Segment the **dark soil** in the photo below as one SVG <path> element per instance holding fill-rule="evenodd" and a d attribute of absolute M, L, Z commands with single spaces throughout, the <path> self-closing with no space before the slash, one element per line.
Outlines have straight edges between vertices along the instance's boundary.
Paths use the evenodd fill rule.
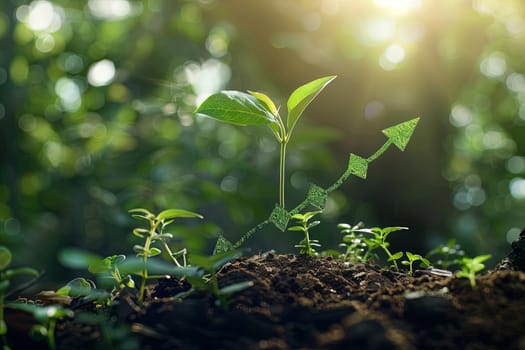
<path fill-rule="evenodd" d="M 123 291 L 118 298 L 118 306 L 105 310 L 96 309 L 91 305 L 78 305 L 75 311 L 83 316 L 59 322 L 56 336 L 58 349 L 147 349 L 390 349 L 525 349 L 525 277 L 524 268 L 525 236 L 513 246 L 511 254 L 495 269 L 478 277 L 476 288 L 472 288 L 468 280 L 436 275 L 428 271 L 417 271 L 414 276 L 382 270 L 379 266 L 363 264 L 350 265 L 331 258 L 314 258 L 303 256 L 270 254 L 239 259 L 225 265 L 218 274 L 218 281 L 222 286 L 242 281 L 254 281 L 254 286 L 234 294 L 228 306 L 218 305 L 212 296 L 195 293 L 182 301 L 174 301 L 171 297 L 190 287 L 174 278 L 161 280 L 151 287 L 144 307 L 137 307 L 134 292 Z M 7 316 L 12 348 L 31 349 L 46 348 L 45 343 L 32 343 L 27 335 L 30 319 L 19 313 L 10 312 Z M 99 320 L 85 315 L 103 315 Z"/>

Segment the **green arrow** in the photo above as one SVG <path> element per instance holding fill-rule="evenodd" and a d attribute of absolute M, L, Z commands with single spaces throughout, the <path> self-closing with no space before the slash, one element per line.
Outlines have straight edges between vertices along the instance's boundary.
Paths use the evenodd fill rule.
<path fill-rule="evenodd" d="M 339 179 L 326 190 L 316 185 L 312 185 L 309 190 L 306 199 L 292 210 L 288 211 L 277 205 L 272 212 L 269 218 L 247 232 L 234 244 L 229 241 L 220 235 L 215 248 L 214 254 L 240 247 L 248 238 L 268 224 L 271 223 L 283 232 L 285 231 L 289 220 L 292 215 L 300 212 L 310 204 L 322 210 L 325 205 L 327 196 L 344 183 L 351 174 L 361 178 L 366 179 L 368 168 L 368 164 L 380 157 L 393 143 L 400 151 L 404 151 L 418 123 L 420 118 L 415 118 L 410 120 L 382 130 L 388 139 L 374 154 L 367 158 L 361 157 L 352 153 L 350 155 L 347 170 L 343 173 Z"/>
<path fill-rule="evenodd" d="M 415 118 L 410 120 L 388 128 L 381 131 L 402 151 L 404 151 L 414 131 L 414 130 L 418 123 L 420 118 Z"/>

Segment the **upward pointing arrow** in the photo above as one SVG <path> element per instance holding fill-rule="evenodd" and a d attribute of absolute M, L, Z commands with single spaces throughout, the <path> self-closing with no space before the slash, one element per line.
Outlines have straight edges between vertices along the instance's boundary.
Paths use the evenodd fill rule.
<path fill-rule="evenodd" d="M 239 239 L 235 244 L 227 240 L 224 236 L 220 235 L 213 254 L 216 254 L 238 248 L 250 237 L 256 232 L 266 225 L 272 223 L 281 231 L 285 231 L 292 214 L 298 213 L 310 204 L 322 210 L 324 209 L 327 196 L 341 185 L 350 175 L 354 175 L 364 179 L 366 178 L 369 164 L 380 156 L 393 144 L 402 151 L 404 151 L 418 123 L 420 118 L 418 117 L 382 130 L 388 139 L 374 154 L 367 158 L 361 157 L 352 153 L 350 154 L 348 168 L 334 184 L 328 188 L 324 189 L 313 184 L 311 186 L 306 199 L 290 212 L 278 206 L 275 207 L 269 218 L 250 230 Z"/>
<path fill-rule="evenodd" d="M 420 118 L 414 118 L 414 119 L 407 121 L 391 127 L 387 128 L 381 131 L 391 140 L 392 140 L 393 144 L 397 147 L 402 151 L 404 151 L 414 131 L 414 130 L 418 123 Z"/>

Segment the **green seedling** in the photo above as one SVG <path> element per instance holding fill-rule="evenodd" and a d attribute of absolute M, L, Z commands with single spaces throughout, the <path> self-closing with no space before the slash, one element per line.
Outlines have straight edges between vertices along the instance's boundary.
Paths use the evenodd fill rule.
<path fill-rule="evenodd" d="M 279 190 L 279 204 L 281 208 L 285 208 L 285 176 L 286 150 L 294 129 L 298 121 L 306 108 L 317 96 L 337 76 L 329 76 L 314 80 L 301 86 L 291 93 L 287 101 L 287 117 L 285 123 L 279 112 L 280 108 L 266 95 L 260 92 L 223 91 L 210 96 L 196 109 L 195 113 L 224 122 L 241 126 L 261 126 L 266 125 L 270 128 L 280 145 Z"/>
<path fill-rule="evenodd" d="M 56 350 L 55 332 L 56 326 L 58 320 L 66 317 L 70 318 L 74 316 L 74 312 L 71 310 L 58 305 L 42 306 L 34 304 L 10 303 L 9 307 L 27 312 L 33 315 L 34 319 L 40 324 L 31 327 L 31 335 L 36 338 L 43 338 L 47 340 L 48 347 L 52 350 Z"/>
<path fill-rule="evenodd" d="M 428 267 L 430 266 L 430 262 L 425 258 L 420 255 L 411 253 L 411 252 L 406 251 L 405 254 L 408 260 L 404 260 L 400 263 L 409 267 L 409 269 L 408 273 L 413 276 L 413 264 L 418 261 L 420 262 L 419 266 L 422 267 Z"/>
<path fill-rule="evenodd" d="M 322 211 L 316 211 L 312 212 L 307 212 L 303 214 L 295 214 L 290 217 L 295 220 L 296 220 L 298 225 L 289 227 L 288 230 L 291 231 L 300 231 L 304 233 L 304 239 L 299 242 L 295 247 L 300 249 L 300 254 L 305 254 L 311 256 L 317 256 L 318 254 L 314 247 L 320 247 L 319 241 L 310 239 L 310 235 L 309 230 L 314 227 L 320 224 L 320 221 L 314 221 L 310 223 L 308 221 L 321 212 Z"/>
<path fill-rule="evenodd" d="M 460 258 L 459 262 L 461 270 L 456 272 L 456 277 L 469 279 L 472 288 L 476 287 L 476 280 L 475 278 L 477 273 L 483 270 L 486 266 L 482 263 L 489 259 L 492 255 L 482 255 L 472 258 L 466 257 Z"/>
<path fill-rule="evenodd" d="M 40 274 L 35 269 L 24 267 L 20 268 L 8 269 L 9 266 L 12 260 L 12 255 L 10 250 L 4 246 L 0 246 L 0 339 L 4 345 L 3 348 L 5 350 L 10 349 L 8 345 L 6 337 L 7 331 L 7 327 L 4 316 L 5 299 L 11 285 L 12 278 L 19 275 L 37 276 Z"/>
<path fill-rule="evenodd" d="M 339 256 L 340 258 L 345 261 L 353 264 L 357 263 L 361 263 L 366 262 L 364 258 L 367 246 L 364 240 L 365 238 L 362 233 L 357 231 L 365 226 L 360 222 L 356 225 L 352 226 L 348 224 L 344 223 L 338 224 L 337 226 L 344 235 L 342 239 L 343 242 L 339 244 L 339 246 L 345 248 L 345 252 Z"/>
<path fill-rule="evenodd" d="M 455 267 L 459 267 L 460 261 L 465 255 L 464 251 L 459 244 L 457 244 L 455 240 L 451 238 L 446 244 L 442 244 L 433 249 L 427 253 L 425 257 L 432 262 L 432 264 L 438 267 L 449 270 Z"/>
<path fill-rule="evenodd" d="M 96 284 L 91 280 L 81 277 L 77 277 L 67 283 L 67 284 L 60 288 L 55 292 L 57 295 L 66 296 L 73 298 L 78 298 L 87 303 L 94 302 L 98 305 L 109 305 L 111 301 L 112 293 L 96 288 Z"/>
<path fill-rule="evenodd" d="M 126 259 L 126 255 L 113 255 L 105 258 L 89 265 L 88 269 L 91 273 L 98 274 L 111 278 L 114 282 L 113 293 L 126 287 L 135 288 L 135 283 L 131 275 L 129 273 L 123 277 L 119 269 L 119 265 L 123 263 Z"/>
<path fill-rule="evenodd" d="M 153 243 L 157 241 L 161 243 L 162 247 L 168 255 L 172 262 L 178 267 L 186 267 L 186 250 L 173 253 L 167 243 L 167 240 L 173 238 L 173 234 L 164 232 L 165 227 L 173 222 L 177 218 L 202 218 L 201 214 L 179 209 L 171 209 L 165 210 L 156 215 L 145 209 L 140 208 L 128 210 L 134 218 L 146 220 L 149 224 L 149 228 L 136 228 L 132 231 L 134 235 L 145 240 L 144 245 L 135 245 L 133 249 L 138 257 L 142 257 L 143 261 L 143 267 L 141 275 L 141 282 L 139 288 L 138 300 L 141 305 L 143 303 L 144 293 L 146 281 L 149 277 L 147 267 L 148 259 L 162 253 L 161 249 L 152 246 Z M 182 256 L 182 265 L 177 259 Z"/>
<path fill-rule="evenodd" d="M 390 244 L 387 240 L 388 237 L 392 232 L 409 229 L 406 227 L 390 227 L 382 228 L 376 227 L 374 228 L 368 228 L 358 229 L 354 231 L 370 234 L 372 237 L 364 239 L 364 242 L 367 246 L 367 250 L 363 259 L 367 261 L 371 258 L 376 250 L 379 249 L 383 250 L 386 253 L 388 261 L 393 263 L 393 266 L 396 271 L 400 271 L 397 262 L 404 254 L 401 252 L 392 253 L 388 248 Z"/>
<path fill-rule="evenodd" d="M 174 296 L 174 299 L 181 299 L 186 297 L 196 291 L 212 294 L 216 299 L 216 303 L 223 308 L 227 308 L 231 301 L 231 296 L 235 293 L 253 286 L 253 281 L 243 281 L 223 286 L 219 286 L 216 275 L 220 268 L 230 261 L 239 257 L 241 255 L 236 251 L 231 251 L 211 256 L 192 256 L 190 262 L 191 265 L 185 268 L 178 269 L 174 272 L 178 277 L 183 278 L 190 283 L 191 288 L 187 291 Z"/>

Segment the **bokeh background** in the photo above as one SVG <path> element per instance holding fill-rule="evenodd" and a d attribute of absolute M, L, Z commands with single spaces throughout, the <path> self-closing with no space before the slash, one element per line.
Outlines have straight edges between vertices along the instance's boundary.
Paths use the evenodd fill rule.
<path fill-rule="evenodd" d="M 225 89 L 264 91 L 285 107 L 287 96 L 300 84 L 328 74 L 338 76 L 307 109 L 288 152 L 287 202 L 291 206 L 302 201 L 311 182 L 329 187 L 346 168 L 350 151 L 366 158 L 386 141 L 380 130 L 418 116 L 422 118 L 405 153 L 392 147 L 370 166 L 367 180 L 352 178 L 330 196 L 321 226 L 311 233 L 327 248 L 336 248 L 341 236 L 335 225 L 362 221 L 369 226 L 408 226 L 411 230 L 392 235 L 394 249 L 424 253 L 439 244 L 455 238 L 471 256 L 490 252 L 494 262 L 503 257 L 525 222 L 525 2 L 518 0 L 378 0 L 358 1 L 336 0 L 193 0 L 0 0 L 0 242 L 15 251 L 15 263 L 45 270 L 48 283 L 64 281 L 76 273 L 61 265 L 57 256 L 66 246 L 84 249 L 104 256 L 117 253 L 132 254 L 134 221 L 126 211 L 139 206 L 154 211 L 177 207 L 202 213 L 204 220 L 180 219 L 171 231 L 179 237 L 173 244 L 188 247 L 190 252 L 211 253 L 218 232 L 233 241 L 268 216 L 278 199 L 278 146 L 268 128 L 235 127 L 193 115 L 192 110 L 209 94 Z M 290 252 L 299 235 L 270 228 L 251 238 L 246 246 L 252 253 L 274 249 L 280 252 Z"/>

